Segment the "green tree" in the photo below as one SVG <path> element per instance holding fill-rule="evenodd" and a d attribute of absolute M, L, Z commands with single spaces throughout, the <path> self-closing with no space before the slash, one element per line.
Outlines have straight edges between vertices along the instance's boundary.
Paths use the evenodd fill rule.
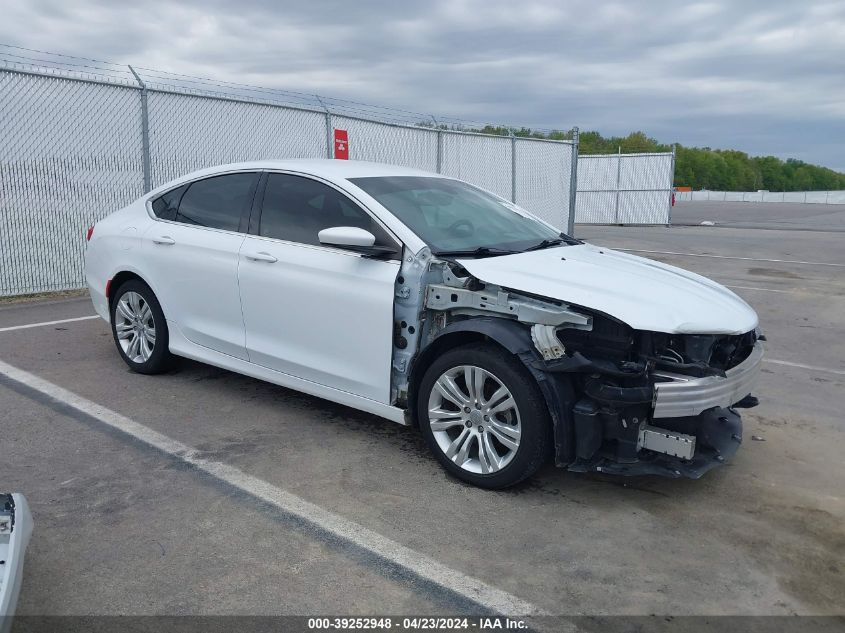
<path fill-rule="evenodd" d="M 622 139 L 619 144 L 623 153 L 642 153 L 659 151 L 659 144 L 656 140 L 649 137 L 641 131 L 637 131 L 630 134 Z"/>

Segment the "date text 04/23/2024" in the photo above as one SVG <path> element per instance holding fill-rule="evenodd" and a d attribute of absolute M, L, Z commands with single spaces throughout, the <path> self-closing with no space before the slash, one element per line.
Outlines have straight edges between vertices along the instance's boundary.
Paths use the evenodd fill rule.
<path fill-rule="evenodd" d="M 388 617 L 347 617 L 319 618 L 308 618 L 308 629 L 313 630 L 388 630 L 392 629 L 403 630 L 425 630 L 429 631 L 452 630 L 523 630 L 529 628 L 524 620 L 506 617 L 405 617 L 400 619 Z"/>

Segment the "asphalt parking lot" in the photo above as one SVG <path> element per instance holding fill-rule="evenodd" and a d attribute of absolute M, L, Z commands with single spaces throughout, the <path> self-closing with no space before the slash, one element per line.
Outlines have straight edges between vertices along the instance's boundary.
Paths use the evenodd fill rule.
<path fill-rule="evenodd" d="M 845 232 L 845 204 L 821 204 L 742 202 L 695 201 L 677 202 L 672 211 L 672 224 L 677 225 L 698 225 L 703 221 L 715 222 L 717 226 L 728 226 L 738 228 L 765 228 L 771 230 Z"/>
<path fill-rule="evenodd" d="M 479 586 L 553 614 L 843 614 L 845 602 L 845 252 L 837 230 L 819 230 L 808 223 L 809 230 L 684 226 L 668 228 L 579 227 L 578 237 L 691 269 L 726 284 L 756 308 L 769 341 L 759 393 L 762 405 L 745 413 L 745 439 L 735 461 L 697 481 L 573 474 L 549 467 L 515 489 L 498 493 L 472 488 L 449 477 L 429 455 L 420 435 L 413 429 L 275 386 L 186 360 L 166 376 L 131 374 L 115 352 L 108 325 L 96 318 L 25 328 L 19 326 L 93 315 L 87 297 L 0 304 L 0 361 L 98 406 L 90 416 L 44 392 L 0 373 L 3 448 L 0 481 L 29 498 L 35 521 L 18 611 L 22 614 L 401 614 L 478 612 L 472 596 Z M 171 452 L 159 450 L 97 418 L 102 407 L 180 444 Z M 316 526 L 288 511 L 298 499 L 335 518 Z M 348 530 L 401 547 L 378 556 L 348 538 Z M 248 477 L 246 488 L 195 464 L 220 464 Z M 409 572 L 407 556 L 417 556 L 428 567 Z M 251 494 L 260 481 L 266 495 Z"/>

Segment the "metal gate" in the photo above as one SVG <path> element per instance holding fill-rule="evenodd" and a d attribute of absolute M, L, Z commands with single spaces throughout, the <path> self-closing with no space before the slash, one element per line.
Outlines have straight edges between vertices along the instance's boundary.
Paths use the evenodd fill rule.
<path fill-rule="evenodd" d="M 674 151 L 666 153 L 587 155 L 582 154 L 578 156 L 576 222 L 588 224 L 617 224 L 668 225 L 671 221 L 671 207 L 675 157 Z"/>

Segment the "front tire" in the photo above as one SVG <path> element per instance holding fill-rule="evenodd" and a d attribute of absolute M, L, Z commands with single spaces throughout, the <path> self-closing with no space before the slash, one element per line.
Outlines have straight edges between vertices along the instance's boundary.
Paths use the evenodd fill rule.
<path fill-rule="evenodd" d="M 111 322 L 114 341 L 121 356 L 132 371 L 144 374 L 155 374 L 166 370 L 171 366 L 173 358 L 169 351 L 168 329 L 160 304 L 151 289 L 143 282 L 136 279 L 125 281 L 117 290 L 110 306 Z"/>
<path fill-rule="evenodd" d="M 498 489 L 509 487 L 531 476 L 549 459 L 552 448 L 552 430 L 550 416 L 544 399 L 530 373 L 516 357 L 491 344 L 472 344 L 453 349 L 434 361 L 422 378 L 417 399 L 417 412 L 420 428 L 433 453 L 447 471 L 464 481 L 483 488 Z"/>

